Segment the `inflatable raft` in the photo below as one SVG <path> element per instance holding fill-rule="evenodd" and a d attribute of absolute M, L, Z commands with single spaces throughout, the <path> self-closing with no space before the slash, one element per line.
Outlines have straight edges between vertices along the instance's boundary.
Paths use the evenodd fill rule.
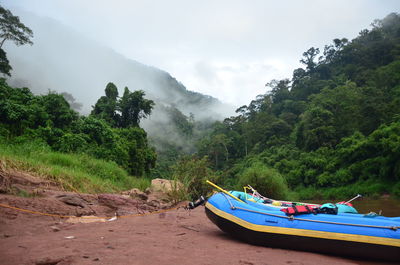
<path fill-rule="evenodd" d="M 400 261 L 400 217 L 388 217 L 350 213 L 328 214 L 321 213 L 313 214 L 289 215 L 283 211 L 256 203 L 245 202 L 223 193 L 216 193 L 208 199 L 205 208 L 208 218 L 223 231 L 239 239 L 249 243 L 271 247 L 284 248 L 360 258 L 396 261 Z"/>

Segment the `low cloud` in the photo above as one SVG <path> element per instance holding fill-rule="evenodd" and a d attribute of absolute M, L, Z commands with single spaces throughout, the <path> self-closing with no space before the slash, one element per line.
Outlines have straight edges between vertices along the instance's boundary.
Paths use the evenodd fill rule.
<path fill-rule="evenodd" d="M 355 38 L 361 29 L 367 28 L 374 19 L 383 17 L 389 13 L 398 10 L 400 6 L 398 0 L 338 0 L 334 1 L 304 0 L 281 1 L 255 0 L 250 3 L 241 0 L 199 1 L 182 1 L 178 0 L 162 1 L 116 0 L 111 3 L 105 0 L 18 0 L 3 0 L 7 7 L 19 6 L 36 14 L 53 18 L 127 57 L 148 65 L 153 65 L 170 73 L 192 90 L 209 94 L 224 101 L 228 96 L 229 102 L 237 106 L 246 104 L 263 90 L 263 84 L 272 79 L 290 78 L 293 70 L 298 67 L 301 54 L 312 46 L 321 48 L 336 38 Z M 222 70 L 221 67 L 243 70 L 243 74 L 238 73 L 237 78 Z M 209 73 L 216 68 L 218 72 L 214 74 Z M 263 70 L 263 66 L 275 68 Z"/>

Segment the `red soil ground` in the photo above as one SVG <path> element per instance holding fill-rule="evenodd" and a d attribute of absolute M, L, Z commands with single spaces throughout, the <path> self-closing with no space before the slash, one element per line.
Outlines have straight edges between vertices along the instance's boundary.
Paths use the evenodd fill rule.
<path fill-rule="evenodd" d="M 327 265 L 362 264 L 376 265 L 385 263 L 352 260 L 344 258 L 311 253 L 254 246 L 236 240 L 221 231 L 207 219 L 203 206 L 191 211 L 180 208 L 165 212 L 136 217 L 120 218 L 114 221 L 87 223 L 70 223 L 64 218 L 45 216 L 23 212 L 0 206 L 0 264 L 27 264 L 46 265 L 87 264 L 142 264 L 146 265 L 153 264 L 235 264 L 250 265 L 254 264 L 271 265 L 304 265 L 308 264 Z M 112 217 L 115 213 L 119 215 L 153 211 L 156 207 L 152 202 L 135 200 L 115 195 L 72 195 L 75 204 L 84 204 L 79 206 L 67 204 L 60 200 L 60 195 L 71 195 L 71 193 L 64 193 L 54 188 L 42 189 L 40 197 L 28 198 L 20 197 L 4 193 L 14 183 L 24 184 L 26 189 L 31 184 L 18 180 L 21 176 L 5 176 L 4 171 L 1 177 L 3 194 L 0 194 L 0 204 L 13 206 L 48 213 L 54 213 L 64 215 L 81 215 L 94 214 Z"/>

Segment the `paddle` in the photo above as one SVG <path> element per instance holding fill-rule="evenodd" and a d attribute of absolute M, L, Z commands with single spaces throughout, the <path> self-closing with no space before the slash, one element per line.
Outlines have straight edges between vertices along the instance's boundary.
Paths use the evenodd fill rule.
<path fill-rule="evenodd" d="M 356 194 L 358 195 L 353 198 L 345 202 L 344 204 L 350 203 L 352 201 L 361 197 L 363 196 L 359 194 Z"/>

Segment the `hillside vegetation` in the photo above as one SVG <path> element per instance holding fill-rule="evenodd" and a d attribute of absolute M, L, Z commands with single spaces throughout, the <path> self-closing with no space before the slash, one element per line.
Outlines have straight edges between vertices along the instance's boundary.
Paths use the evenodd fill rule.
<path fill-rule="evenodd" d="M 16 144 L 0 144 L 0 169 L 7 172 L 20 171 L 29 173 L 50 181 L 58 185 L 63 189 L 67 191 L 76 191 L 84 193 L 107 193 L 124 191 L 135 187 L 143 190 L 150 186 L 150 179 L 142 177 L 130 177 L 126 171 L 113 162 L 97 159 L 85 154 L 62 153 L 53 151 L 47 146 L 39 142 Z"/>
<path fill-rule="evenodd" d="M 117 125 L 107 121 L 103 112 L 95 110 L 105 106 L 100 104 L 106 96 L 101 98 L 94 108 L 94 114 L 89 116 L 81 116 L 71 108 L 62 95 L 52 92 L 45 95 L 33 95 L 28 88 L 13 88 L 7 85 L 4 79 L 0 79 L 0 142 L 1 148 L 0 155 L 2 160 L 8 160 L 15 167 L 37 173 L 55 181 L 67 189 L 75 188 L 80 191 L 89 192 L 96 192 L 115 191 L 137 187 L 144 188 L 149 185 L 150 179 L 140 178 L 148 175 L 156 160 L 156 154 L 153 148 L 148 146 L 146 132 L 137 125 L 143 116 L 143 106 L 136 107 L 144 102 L 149 104 L 146 109 L 147 113 L 151 112 L 151 101 L 146 101 L 143 93 L 139 91 L 131 92 L 126 88 L 124 95 L 114 107 L 122 110 L 120 115 L 115 115 L 115 119 L 121 120 Z M 115 88 L 111 82 L 106 89 Z M 127 120 L 135 125 L 128 124 Z"/>
<path fill-rule="evenodd" d="M 43 175 L 60 183 L 87 192 L 115 191 L 135 187 L 145 188 L 153 177 L 173 178 L 182 181 L 187 192 L 181 197 L 205 195 L 211 189 L 204 183 L 207 178 L 227 188 L 242 189 L 243 185 L 250 184 L 261 193 L 274 198 L 305 199 L 330 198 L 346 198 L 358 193 L 373 196 L 384 194 L 400 195 L 400 16 L 393 12 L 383 19 L 374 21 L 370 30 L 362 30 L 354 40 L 336 39 L 322 50 L 313 47 L 304 52 L 300 62 L 304 64 L 304 68 L 295 69 L 291 79 L 273 80 L 266 85 L 268 92 L 259 96 L 249 104 L 236 109 L 237 114 L 211 126 L 209 122 L 195 121 L 193 115 L 186 115 L 172 105 L 159 105 L 159 111 L 154 114 L 153 110 L 157 102 L 146 98 L 144 90 L 131 91 L 126 86 L 123 94 L 119 95 L 117 86 L 111 82 L 106 85 L 104 96 L 99 97 L 90 114 L 84 117 L 72 109 L 74 103 L 68 95 L 51 91 L 43 95 L 35 95 L 26 87 L 18 88 L 10 86 L 5 79 L 0 79 L 0 159 L 10 164 Z M 163 128 L 149 141 L 146 131 L 141 126 L 141 121 L 153 114 L 157 116 L 152 120 Z M 0 48 L 3 64 L 2 73 L 9 74 L 10 69 L 5 52 Z M 149 142 L 157 146 L 157 152 Z"/>
<path fill-rule="evenodd" d="M 237 109 L 237 115 L 215 124 L 213 132 L 199 143 L 199 155 L 208 155 L 212 168 L 220 171 L 223 175 L 222 182 L 233 187 L 242 178 L 246 177 L 249 169 L 262 166 L 274 171 L 273 175 L 284 179 L 290 188 L 297 191 L 301 198 L 323 198 L 346 197 L 359 193 L 369 195 L 390 193 L 400 196 L 400 16 L 394 12 L 383 19 L 374 21 L 371 30 L 362 30 L 354 40 L 336 39 L 322 50 L 313 47 L 306 51 L 300 61 L 305 67 L 294 70 L 292 79 L 273 80 L 266 85 L 270 91 L 264 95 L 260 95 L 248 105 Z M 261 170 L 254 170 L 253 179 L 264 177 Z"/>

